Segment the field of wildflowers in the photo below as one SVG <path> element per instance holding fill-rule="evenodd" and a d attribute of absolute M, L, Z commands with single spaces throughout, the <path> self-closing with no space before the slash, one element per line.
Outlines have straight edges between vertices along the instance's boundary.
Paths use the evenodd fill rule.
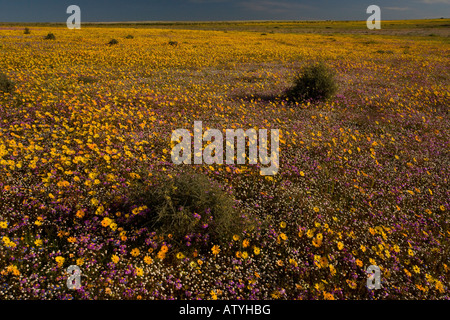
<path fill-rule="evenodd" d="M 0 299 L 450 299 L 449 163 L 450 48 L 448 35 L 407 35 L 286 31 L 280 27 L 264 33 L 242 29 L 204 30 L 134 27 L 84 27 L 80 30 L 34 25 L 26 35 L 20 26 L 0 26 L 0 70 L 15 86 L 0 92 Z M 280 168 L 276 176 L 261 176 L 256 165 L 174 165 L 171 160 L 171 132 L 178 128 L 192 129 L 195 120 L 202 120 L 204 128 L 280 129 Z M 206 177 L 221 193 L 213 205 L 234 209 L 245 227 L 221 237 L 215 237 L 216 219 L 208 205 L 199 212 L 191 212 L 194 225 L 182 236 L 178 227 L 161 229 L 146 218 L 156 210 L 152 205 L 152 191 L 186 173 Z M 292 102 L 284 96 L 298 70 L 320 59 L 335 71 L 339 88 L 336 97 L 325 102 Z M 381 268 L 382 288 L 376 291 L 366 288 L 366 268 L 374 264 Z M 80 290 L 69 290 L 66 285 L 69 265 L 78 265 L 82 272 Z M 50 32 L 56 37 L 52 40 L 44 39 Z M 170 187 L 165 199 L 170 201 Z"/>

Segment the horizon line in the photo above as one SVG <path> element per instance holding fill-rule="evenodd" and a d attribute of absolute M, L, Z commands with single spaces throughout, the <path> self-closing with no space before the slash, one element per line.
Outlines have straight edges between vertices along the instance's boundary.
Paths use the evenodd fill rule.
<path fill-rule="evenodd" d="M 363 19 L 338 19 L 334 20 L 328 19 L 307 19 L 297 20 L 289 19 L 285 20 L 281 19 L 264 19 L 258 20 L 252 19 L 250 20 L 148 20 L 126 21 L 91 21 L 81 22 L 81 24 L 154 24 L 169 23 L 173 24 L 178 23 L 241 23 L 256 22 L 254 23 L 263 22 L 363 22 L 367 20 Z M 56 21 L 38 22 L 26 22 L 22 21 L 6 22 L 0 21 L 0 24 L 66 24 L 66 21 L 62 21 L 54 22 Z M 404 21 L 427 20 L 441 20 L 450 19 L 450 18 L 445 17 L 433 18 L 418 18 L 396 19 L 382 20 L 385 21 Z"/>

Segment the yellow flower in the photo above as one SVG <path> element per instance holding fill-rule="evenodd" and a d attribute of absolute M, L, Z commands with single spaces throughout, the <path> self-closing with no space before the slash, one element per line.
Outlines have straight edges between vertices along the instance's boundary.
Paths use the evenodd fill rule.
<path fill-rule="evenodd" d="M 0 224 L 0 228 L 5 229 L 6 229 L 8 225 L 7 221 L 1 221 Z"/>
<path fill-rule="evenodd" d="M 75 237 L 70 237 L 67 239 L 69 241 L 67 242 L 74 243 L 77 241 Z"/>
<path fill-rule="evenodd" d="M 248 241 L 250 240 L 246 239 L 243 241 L 243 246 L 244 248 L 248 247 L 250 242 Z"/>
<path fill-rule="evenodd" d="M 140 250 L 138 248 L 134 248 L 133 250 L 132 248 L 131 254 L 133 257 L 137 257 L 140 253 Z"/>
<path fill-rule="evenodd" d="M 59 181 L 57 184 L 58 187 L 66 187 L 70 186 L 70 183 L 68 181 L 62 180 L 64 181 Z"/>
<path fill-rule="evenodd" d="M 57 256 L 56 258 L 55 256 L 55 261 L 56 261 L 59 267 L 60 267 L 64 264 L 65 258 L 61 256 Z"/>
<path fill-rule="evenodd" d="M 248 254 L 247 251 L 243 251 L 245 252 L 242 252 L 242 257 L 243 259 L 247 259 L 248 258 Z"/>
<path fill-rule="evenodd" d="M 315 237 L 312 241 L 312 244 L 316 247 L 320 247 L 322 243 L 322 240 L 320 240 L 316 238 Z"/>
<path fill-rule="evenodd" d="M 323 283 L 316 283 L 314 286 L 315 289 L 319 291 L 323 291 L 325 288 Z"/>
<path fill-rule="evenodd" d="M 416 265 L 413 266 L 413 271 L 416 273 L 420 273 L 420 268 Z"/>
<path fill-rule="evenodd" d="M 213 291 L 215 290 L 211 290 L 210 292 L 212 300 L 217 300 L 217 294 Z"/>
<path fill-rule="evenodd" d="M 326 268 L 328 265 L 328 261 L 327 257 L 324 256 L 320 258 L 320 262 L 321 266 Z"/>
<path fill-rule="evenodd" d="M 79 258 L 76 260 L 76 264 L 79 266 L 82 266 L 84 263 L 84 259 L 83 258 Z"/>
<path fill-rule="evenodd" d="M 117 255 L 113 255 L 111 258 L 112 262 L 114 263 L 118 263 L 120 259 L 119 258 Z"/>
<path fill-rule="evenodd" d="M 221 251 L 219 246 L 218 245 L 214 245 L 211 250 L 214 255 L 220 254 L 218 253 Z"/>
<path fill-rule="evenodd" d="M 411 273 L 406 269 L 404 269 L 404 271 L 408 277 L 411 277 Z"/>
<path fill-rule="evenodd" d="M 330 264 L 329 267 L 331 275 L 335 275 L 336 274 L 336 270 L 334 266 Z"/>
<path fill-rule="evenodd" d="M 282 228 L 286 228 L 286 224 L 284 221 L 280 223 L 280 227 Z"/>
<path fill-rule="evenodd" d="M 444 287 L 441 281 L 437 280 L 436 279 L 435 287 L 441 294 L 445 292 Z"/>
<path fill-rule="evenodd" d="M 277 291 L 273 291 L 275 292 L 271 293 L 271 297 L 274 299 L 279 299 L 281 296 L 279 292 Z"/>
<path fill-rule="evenodd" d="M 408 249 L 408 255 L 410 256 L 414 256 L 414 253 L 412 249 Z"/>
<path fill-rule="evenodd" d="M 311 229 L 310 228 L 307 232 L 307 236 L 308 238 L 312 238 L 314 234 L 314 231 Z"/>
<path fill-rule="evenodd" d="M 106 228 L 107 227 L 111 224 L 112 220 L 110 218 L 106 217 L 104 218 L 103 218 L 102 222 L 102 226 Z"/>
<path fill-rule="evenodd" d="M 259 255 L 260 253 L 260 248 L 256 247 L 254 247 L 254 253 L 255 255 Z"/>
<path fill-rule="evenodd" d="M 332 293 L 328 293 L 324 291 L 323 293 L 325 301 L 326 300 L 335 300 L 335 299 Z"/>
<path fill-rule="evenodd" d="M 167 253 L 168 251 L 168 246 L 164 245 L 163 245 L 160 250 L 161 250 L 161 252 Z"/>
<path fill-rule="evenodd" d="M 363 266 L 363 262 L 361 260 L 357 259 L 356 258 L 356 263 L 358 267 L 362 267 Z"/>
<path fill-rule="evenodd" d="M 281 239 L 285 241 L 287 240 L 287 238 L 286 234 L 282 233 L 281 232 L 280 237 Z"/>
<path fill-rule="evenodd" d="M 139 276 L 143 276 L 144 274 L 144 272 L 142 268 L 138 268 L 138 266 L 135 271 L 136 271 L 136 275 Z"/>
<path fill-rule="evenodd" d="M 151 257 L 147 256 L 144 257 L 144 261 L 146 264 L 150 264 L 154 261 L 153 260 Z"/>
<path fill-rule="evenodd" d="M 80 218 L 84 218 L 83 217 L 85 214 L 84 210 L 78 210 L 76 214 L 76 217 Z"/>
<path fill-rule="evenodd" d="M 314 212 L 318 213 L 320 210 L 318 207 L 315 207 L 313 208 Z"/>
<path fill-rule="evenodd" d="M 316 238 L 319 240 L 323 240 L 323 235 L 320 233 L 316 235 Z"/>
<path fill-rule="evenodd" d="M 38 247 L 42 245 L 43 244 L 43 240 L 39 239 L 38 239 L 34 241 L 34 244 Z"/>
<path fill-rule="evenodd" d="M 337 246 L 339 250 L 342 250 L 344 248 L 344 244 L 342 242 L 338 242 Z"/>
<path fill-rule="evenodd" d="M 185 258 L 185 256 L 182 252 L 178 252 L 180 253 L 177 253 L 176 257 L 178 258 L 176 259 L 181 259 Z"/>
<path fill-rule="evenodd" d="M 321 258 L 320 255 L 314 255 L 314 264 L 319 268 L 321 268 L 322 267 L 320 261 Z"/>
<path fill-rule="evenodd" d="M 238 241 L 240 239 L 239 235 L 233 235 L 233 239 L 234 241 Z"/>
<path fill-rule="evenodd" d="M 9 273 L 14 274 L 12 275 L 18 276 L 20 275 L 20 271 L 18 270 L 17 266 L 13 265 L 10 265 L 6 268 L 6 273 L 5 272 L 5 271 L 2 271 L 2 274 L 8 274 Z"/>
<path fill-rule="evenodd" d="M 166 252 L 161 250 L 157 253 L 157 258 L 161 260 L 164 260 Z"/>
<path fill-rule="evenodd" d="M 356 289 L 357 285 L 354 281 L 350 280 L 346 280 L 346 281 L 348 285 L 351 289 Z"/>

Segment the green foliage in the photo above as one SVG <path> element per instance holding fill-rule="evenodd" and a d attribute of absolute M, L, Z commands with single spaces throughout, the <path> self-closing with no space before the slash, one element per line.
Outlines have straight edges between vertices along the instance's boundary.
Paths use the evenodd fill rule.
<path fill-rule="evenodd" d="M 313 65 L 307 66 L 301 73 L 297 75 L 294 81 L 294 85 L 287 93 L 288 98 L 295 101 L 320 100 L 327 100 L 332 98 L 336 94 L 338 86 L 336 82 L 334 73 L 322 62 L 320 62 Z"/>
<path fill-rule="evenodd" d="M 118 40 L 114 39 L 113 39 L 109 41 L 108 44 L 109 45 L 115 45 L 119 43 Z"/>
<path fill-rule="evenodd" d="M 98 81 L 96 78 L 88 76 L 81 76 L 76 79 L 80 82 L 84 83 L 85 84 L 94 83 Z"/>
<path fill-rule="evenodd" d="M 13 91 L 15 84 L 11 81 L 9 79 L 4 73 L 0 73 L 0 92 L 11 93 Z"/>
<path fill-rule="evenodd" d="M 31 32 L 29 28 L 27 26 L 24 30 L 24 34 L 30 34 Z"/>
<path fill-rule="evenodd" d="M 135 37 L 132 35 L 128 35 L 124 38 L 128 39 L 132 39 Z"/>
<path fill-rule="evenodd" d="M 180 243 L 186 241 L 185 235 L 195 235 L 192 241 L 198 241 L 208 246 L 212 243 L 222 243 L 229 240 L 233 234 L 238 234 L 242 232 L 246 224 L 240 213 L 234 206 L 234 198 L 227 193 L 215 182 L 210 180 L 204 175 L 185 173 L 173 178 L 164 178 L 155 186 L 137 186 L 134 190 L 135 194 L 130 199 L 130 203 L 148 206 L 148 213 L 142 216 L 133 218 L 130 222 L 137 228 L 146 226 L 165 234 L 171 234 L 174 241 Z"/>
<path fill-rule="evenodd" d="M 53 33 L 49 33 L 43 38 L 46 40 L 56 40 L 56 38 L 54 34 Z"/>

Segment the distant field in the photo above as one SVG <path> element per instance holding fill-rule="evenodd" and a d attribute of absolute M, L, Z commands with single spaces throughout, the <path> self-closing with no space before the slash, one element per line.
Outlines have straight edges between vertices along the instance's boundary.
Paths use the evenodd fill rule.
<path fill-rule="evenodd" d="M 86 24 L 79 30 L 69 30 L 62 24 L 0 24 L 0 119 L 0 299 L 449 299 L 450 206 L 449 119 L 450 93 L 450 19 L 431 20 L 383 21 L 381 30 L 367 30 L 365 22 L 257 22 Z M 171 132 L 181 128 L 193 131 L 194 121 L 203 121 L 203 129 L 280 129 L 280 168 L 275 176 L 261 176 L 257 165 L 174 165 L 171 159 Z M 334 72 L 339 91 L 330 101 L 294 101 L 285 96 L 299 71 L 320 60 Z M 66 288 L 67 266 L 78 265 L 84 274 L 80 291 Z M 366 270 L 371 264 L 381 267 L 382 289 L 368 290 Z M 183 180 L 186 174 L 193 175 L 193 180 Z M 43 39 L 52 32 L 55 40 Z"/>
<path fill-rule="evenodd" d="M 128 28 L 132 27 L 145 28 L 180 29 L 193 30 L 234 31 L 264 32 L 279 33 L 305 33 L 309 32 L 320 33 L 359 33 L 366 34 L 370 33 L 385 34 L 408 35 L 420 35 L 424 36 L 435 35 L 446 37 L 450 37 L 450 19 L 435 19 L 425 20 L 406 20 L 382 21 L 382 29 L 374 31 L 368 30 L 366 26 L 366 21 L 234 21 L 212 22 L 125 22 L 94 23 L 92 21 L 81 24 L 86 27 L 113 27 Z M 62 24 L 51 23 L 35 24 L 31 23 L 25 25 L 36 26 L 48 25 L 47 26 Z M 0 25 L 22 26 L 25 24 L 10 24 L 0 23 Z"/>

